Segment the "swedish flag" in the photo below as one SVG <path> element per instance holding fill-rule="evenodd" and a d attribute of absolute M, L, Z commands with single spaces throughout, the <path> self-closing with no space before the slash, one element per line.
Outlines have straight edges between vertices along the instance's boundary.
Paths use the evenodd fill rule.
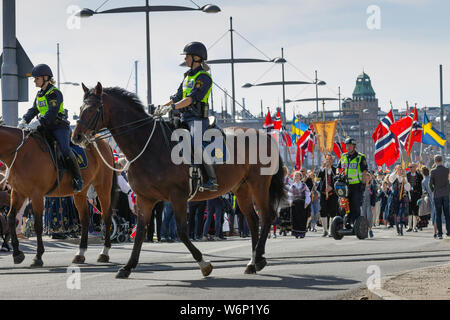
<path fill-rule="evenodd" d="M 301 122 L 300 122 L 298 118 L 294 116 L 293 119 L 291 127 L 292 134 L 291 139 L 292 137 L 292 141 L 296 142 L 304 133 L 304 132 L 308 130 L 309 126 L 305 124 Z"/>
<path fill-rule="evenodd" d="M 433 128 L 432 125 L 427 116 L 425 112 L 424 114 L 424 122 L 422 126 L 423 130 L 422 139 L 422 143 L 440 147 L 443 148 L 446 142 L 446 139 L 445 134 Z"/>

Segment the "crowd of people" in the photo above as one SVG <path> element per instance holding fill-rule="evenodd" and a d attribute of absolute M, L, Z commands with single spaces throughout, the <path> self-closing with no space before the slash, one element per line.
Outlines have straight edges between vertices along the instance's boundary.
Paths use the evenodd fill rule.
<path fill-rule="evenodd" d="M 360 205 L 360 215 L 365 216 L 369 224 L 369 237 L 374 238 L 373 226 L 383 226 L 394 229 L 399 236 L 403 236 L 405 232 L 418 232 L 429 226 L 433 228 L 435 239 L 442 239 L 444 235 L 442 224 L 445 224 L 446 236 L 450 236 L 450 232 L 448 168 L 443 165 L 442 157 L 437 155 L 432 168 L 411 163 L 405 172 L 401 165 L 397 165 L 391 172 L 364 172 Z M 333 183 L 340 169 L 332 155 L 327 155 L 321 167 L 314 172 L 305 168 L 290 173 L 287 167 L 284 167 L 285 176 L 284 180 L 285 190 L 288 196 L 284 202 L 279 204 L 276 217 L 273 223 L 273 230 L 269 237 L 280 235 L 303 239 L 308 231 L 317 232 L 320 226 L 323 230 L 323 237 L 331 236 L 331 221 L 337 215 L 342 214 L 339 210 L 339 200 Z M 192 241 L 223 241 L 228 236 L 249 237 L 249 229 L 236 201 L 236 197 L 231 192 L 220 197 L 205 201 L 188 202 L 187 219 L 189 236 Z M 44 233 L 55 239 L 77 238 L 80 230 L 78 216 L 72 197 L 58 198 L 45 198 Z M 173 210 L 169 202 L 160 202 L 154 207 L 146 236 L 146 242 L 178 242 L 177 228 Z M 127 181 L 127 174 L 117 174 L 119 200 L 115 203 L 114 212 L 129 222 L 130 233 L 136 222 L 132 191 Z M 91 213 L 90 235 L 101 236 L 101 224 L 100 207 L 94 188 L 88 191 L 88 202 Z M 27 219 L 31 219 L 32 204 L 27 202 L 18 212 L 16 232 L 19 238 L 25 238 Z M 116 164 L 116 168 L 123 168 L 125 159 L 121 158 Z M 6 181 L 1 187 L 1 191 L 10 192 Z"/>
<path fill-rule="evenodd" d="M 362 186 L 362 197 L 360 203 L 360 214 L 368 220 L 368 234 L 370 238 L 374 238 L 373 227 L 378 226 L 384 226 L 388 228 L 395 228 L 398 236 L 403 236 L 404 232 L 418 232 L 431 224 L 434 231 L 434 238 L 443 239 L 443 232 L 442 223 L 446 224 L 446 236 L 450 236 L 449 196 L 450 192 L 448 168 L 444 166 L 442 156 L 436 155 L 431 169 L 414 163 L 410 164 L 405 172 L 401 165 L 396 165 L 392 173 L 388 172 L 381 172 L 365 171 Z M 287 201 L 281 205 L 278 214 L 278 218 L 274 223 L 274 234 L 279 226 L 279 234 L 287 235 L 286 231 L 291 231 L 291 235 L 302 239 L 308 231 L 317 231 L 316 226 L 322 226 L 324 237 L 331 236 L 331 222 L 334 217 L 339 214 L 339 202 L 333 182 L 340 169 L 333 164 L 332 155 L 327 155 L 322 167 L 315 173 L 304 168 L 300 170 L 289 173 L 285 166 L 285 189 L 289 196 Z"/>

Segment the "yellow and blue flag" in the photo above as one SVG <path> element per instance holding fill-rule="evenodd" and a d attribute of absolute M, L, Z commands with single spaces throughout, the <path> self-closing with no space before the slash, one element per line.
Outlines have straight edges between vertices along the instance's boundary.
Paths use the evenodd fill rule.
<path fill-rule="evenodd" d="M 291 135 L 292 140 L 296 142 L 305 132 L 306 131 L 308 130 L 309 126 L 301 122 L 300 121 L 297 117 L 294 116 L 293 119 L 291 127 L 292 137 Z"/>
<path fill-rule="evenodd" d="M 445 134 L 433 128 L 432 125 L 427 116 L 425 112 L 424 115 L 424 122 L 422 126 L 423 130 L 422 139 L 422 143 L 440 147 L 443 148 L 446 142 L 446 139 Z"/>

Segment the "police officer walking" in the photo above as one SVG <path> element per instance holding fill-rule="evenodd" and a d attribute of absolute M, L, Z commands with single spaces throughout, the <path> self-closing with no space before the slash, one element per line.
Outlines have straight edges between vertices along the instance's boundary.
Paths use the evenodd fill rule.
<path fill-rule="evenodd" d="M 365 155 L 356 151 L 356 143 L 355 139 L 349 137 L 345 141 L 347 152 L 343 154 L 338 165 L 339 170 L 344 170 L 344 173 L 347 177 L 349 185 L 349 196 L 350 214 L 348 223 L 352 223 L 353 224 L 357 217 L 361 216 L 361 207 L 363 198 L 364 186 L 364 178 L 368 168 Z"/>
<path fill-rule="evenodd" d="M 182 55 L 185 55 L 185 60 L 187 65 L 190 69 L 184 75 L 184 80 L 180 85 L 176 94 L 170 97 L 171 100 L 163 106 L 171 106 L 171 110 L 181 112 L 181 122 L 186 124 L 190 130 L 192 141 L 194 144 L 194 134 L 203 134 L 206 130 L 209 124 L 208 117 L 209 106 L 208 101 L 212 87 L 212 80 L 211 75 L 207 72 L 210 68 L 204 63 L 207 59 L 207 49 L 201 42 L 191 42 L 185 46 Z M 211 155 L 203 154 L 204 147 L 202 143 L 202 149 L 194 145 L 194 159 L 203 159 L 203 164 L 209 180 L 201 186 L 204 190 L 217 191 L 218 186 L 215 171 L 212 162 Z M 201 132 L 197 129 L 201 128 Z"/>
<path fill-rule="evenodd" d="M 18 128 L 22 129 L 26 128 L 28 123 L 31 124 L 27 127 L 32 131 L 42 127 L 52 133 L 58 144 L 67 164 L 73 175 L 73 184 L 74 192 L 78 192 L 82 190 L 83 186 L 83 182 L 76 156 L 71 149 L 69 144 L 70 138 L 70 122 L 67 120 L 68 116 L 63 106 L 63 96 L 60 90 L 54 86 L 53 74 L 49 66 L 45 64 L 39 64 L 32 69 L 31 75 L 34 79 L 35 86 L 41 89 L 38 93 L 32 107 L 26 113 L 18 124 Z M 38 117 L 30 123 L 30 122 L 36 115 Z"/>

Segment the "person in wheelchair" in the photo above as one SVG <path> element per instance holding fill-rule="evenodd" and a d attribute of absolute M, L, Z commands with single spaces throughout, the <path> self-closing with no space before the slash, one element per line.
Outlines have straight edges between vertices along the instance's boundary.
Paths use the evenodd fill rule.
<path fill-rule="evenodd" d="M 204 63 L 207 59 L 207 49 L 201 42 L 191 42 L 185 46 L 182 53 L 185 57 L 186 64 L 190 68 L 184 75 L 184 79 L 178 89 L 176 94 L 170 97 L 170 101 L 163 105 L 163 107 L 170 106 L 171 110 L 181 112 L 181 123 L 188 127 L 192 138 L 192 143 L 194 143 L 194 134 L 203 134 L 206 130 L 209 124 L 208 115 L 209 106 L 208 101 L 211 91 L 213 82 L 210 74 L 208 73 L 209 67 Z M 217 191 L 218 185 L 211 155 L 203 154 L 203 150 L 204 146 L 201 148 L 194 147 L 194 159 L 201 159 L 208 177 L 208 181 L 201 186 L 204 190 Z M 202 132 L 193 132 L 200 127 Z"/>
<path fill-rule="evenodd" d="M 343 154 L 338 164 L 338 171 L 342 170 L 348 179 L 349 197 L 350 212 L 346 227 L 349 228 L 361 214 L 361 207 L 363 198 L 365 177 L 368 169 L 367 162 L 365 155 L 356 151 L 356 140 L 349 137 L 345 141 L 347 152 Z"/>
<path fill-rule="evenodd" d="M 54 86 L 55 82 L 53 79 L 52 71 L 48 65 L 44 64 L 39 64 L 32 69 L 31 75 L 34 79 L 35 86 L 40 88 L 32 107 L 26 113 L 22 118 L 18 125 L 18 129 L 25 129 L 29 123 L 28 127 L 31 131 L 36 130 L 41 127 L 50 132 L 57 141 L 66 162 L 73 176 L 73 184 L 74 192 L 80 192 L 83 188 L 83 181 L 76 157 L 70 147 L 70 125 L 67 113 L 64 109 L 63 104 L 63 96 L 60 90 Z M 39 117 L 32 121 L 37 115 Z"/>

